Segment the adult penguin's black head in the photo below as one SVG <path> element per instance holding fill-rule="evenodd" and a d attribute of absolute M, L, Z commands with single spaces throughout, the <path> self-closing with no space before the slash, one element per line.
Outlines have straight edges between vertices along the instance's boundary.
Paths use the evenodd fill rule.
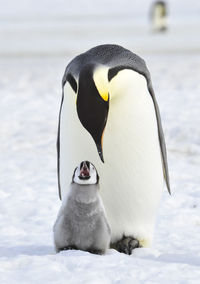
<path fill-rule="evenodd" d="M 102 162 L 104 162 L 103 153 L 103 133 L 106 125 L 109 107 L 109 99 L 108 86 L 107 71 L 108 71 L 105 67 L 97 66 L 93 64 L 88 64 L 82 68 L 79 77 L 78 89 L 77 104 L 77 111 L 79 119 L 82 124 L 86 130 L 90 133 L 94 140 L 97 147 L 98 152 Z"/>

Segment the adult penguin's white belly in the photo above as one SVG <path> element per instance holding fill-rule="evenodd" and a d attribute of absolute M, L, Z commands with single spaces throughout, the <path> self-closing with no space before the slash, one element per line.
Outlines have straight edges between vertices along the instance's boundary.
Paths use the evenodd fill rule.
<path fill-rule="evenodd" d="M 109 112 L 106 127 L 104 133 L 104 143 L 103 143 L 105 163 L 101 162 L 94 142 L 91 136 L 82 125 L 77 115 L 76 106 L 76 94 L 72 90 L 70 85 L 66 82 L 60 122 L 60 154 L 60 181 L 62 191 L 68 188 L 71 181 L 71 173 L 74 167 L 82 160 L 89 160 L 95 165 L 99 173 L 101 188 L 101 194 L 107 214 L 112 233 L 112 242 L 119 240 L 123 235 L 127 236 L 131 236 L 139 240 L 141 245 L 148 246 L 151 242 L 157 208 L 159 203 L 161 193 L 163 186 L 163 175 L 161 154 L 158 136 L 158 130 L 154 104 L 147 87 L 147 83 L 144 76 L 132 70 L 125 69 L 119 72 L 110 82 L 108 87 L 110 98 Z"/>

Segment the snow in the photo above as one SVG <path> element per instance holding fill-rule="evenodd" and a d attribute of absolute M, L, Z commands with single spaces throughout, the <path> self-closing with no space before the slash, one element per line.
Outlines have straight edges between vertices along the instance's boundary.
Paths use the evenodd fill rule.
<path fill-rule="evenodd" d="M 199 138 L 200 134 L 200 102 L 199 98 L 200 90 L 200 54 L 197 48 L 199 43 L 198 38 L 188 46 L 188 39 L 182 32 L 179 36 L 186 45 L 186 50 L 182 48 L 176 49 L 176 45 L 171 40 L 171 35 L 155 35 L 139 37 L 135 29 L 131 36 L 130 29 L 125 38 L 121 28 L 117 37 L 112 37 L 113 41 L 121 44 L 139 53 L 146 61 L 151 72 L 154 87 L 161 113 L 168 151 L 172 196 L 169 196 L 165 188 L 158 215 L 154 242 L 152 248 L 136 249 L 130 257 L 110 249 L 104 256 L 95 255 L 79 251 L 67 251 L 55 254 L 53 246 L 53 237 L 52 230 L 60 205 L 57 189 L 56 162 L 56 140 L 59 108 L 61 96 L 61 79 L 66 65 L 79 49 L 83 51 L 85 47 L 90 47 L 96 43 L 95 37 L 87 39 L 72 37 L 68 49 L 59 55 L 60 46 L 56 49 L 55 45 L 49 50 L 47 45 L 37 47 L 30 52 L 28 44 L 20 51 L 23 46 L 20 41 L 18 52 L 13 53 L 14 47 L 10 45 L 10 40 L 2 45 L 10 50 L 6 56 L 1 45 L 0 50 L 0 118 L 1 122 L 0 127 L 0 170 L 1 174 L 0 187 L 0 283 L 5 284 L 32 283 L 36 284 L 43 283 L 113 283 L 117 284 L 132 283 L 199 283 L 200 275 L 200 146 Z M 11 13 L 7 4 L 3 9 L 8 20 Z M 187 8 L 187 1 L 183 1 L 184 5 L 181 11 L 182 18 Z M 189 15 L 194 16 L 196 11 L 189 6 L 189 11 L 194 11 Z M 172 8 L 177 6 L 178 1 L 173 1 Z M 138 47 L 134 50 L 134 36 Z M 146 42 L 151 44 L 139 50 Z M 1 26 L 1 31 L 3 35 L 7 34 Z M 171 49 L 165 47 L 165 43 L 171 45 Z M 183 26 L 179 31 L 185 31 Z M 163 46 L 159 41 L 163 39 Z M 159 43 L 156 47 L 156 38 Z M 176 19 L 181 19 L 179 14 Z M 105 40 L 108 41 L 108 33 Z"/>
<path fill-rule="evenodd" d="M 0 46 L 0 55 L 7 56 L 32 56 L 39 55 L 46 56 L 71 55 L 77 54 L 86 50 L 93 46 L 107 42 L 121 44 L 137 52 L 150 52 L 154 53 L 163 52 L 200 52 L 200 39 L 199 35 L 200 25 L 200 2 L 195 0 L 186 1 L 174 0 L 166 1 L 169 5 L 168 32 L 164 34 L 153 34 L 150 25 L 150 19 L 149 17 L 152 0 L 125 0 L 121 1 L 111 0 L 83 0 L 70 1 L 70 5 L 66 5 L 66 0 L 60 0 L 56 1 L 52 0 L 18 0 L 16 5 L 16 0 L 0 0 L 0 17 L 1 21 L 0 30 L 0 38 L 2 38 Z"/>

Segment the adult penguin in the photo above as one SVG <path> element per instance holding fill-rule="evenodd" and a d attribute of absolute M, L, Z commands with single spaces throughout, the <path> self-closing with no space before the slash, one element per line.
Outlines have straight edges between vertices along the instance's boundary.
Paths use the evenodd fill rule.
<path fill-rule="evenodd" d="M 167 15 L 168 17 L 167 5 L 165 1 L 155 1 L 151 7 L 150 16 L 152 23 L 153 30 L 156 32 L 162 32 L 167 30 Z"/>
<path fill-rule="evenodd" d="M 120 46 L 107 44 L 95 47 L 73 59 L 66 68 L 62 82 L 62 98 L 59 117 L 57 148 L 58 158 L 58 177 L 59 195 L 61 199 L 67 189 L 71 179 L 71 172 L 80 160 L 90 160 L 96 167 L 101 177 L 101 194 L 106 211 L 112 234 L 111 239 L 111 246 L 121 252 L 130 254 L 134 248 L 151 245 L 156 215 L 165 179 L 170 194 L 170 190 L 166 149 L 159 111 L 151 81 L 150 74 L 143 59 L 130 51 Z"/>

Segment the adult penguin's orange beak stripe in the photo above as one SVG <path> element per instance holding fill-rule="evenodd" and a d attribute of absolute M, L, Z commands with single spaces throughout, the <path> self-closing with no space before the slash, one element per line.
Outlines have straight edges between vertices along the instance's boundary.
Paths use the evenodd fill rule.
<path fill-rule="evenodd" d="M 84 67 L 80 74 L 79 79 L 79 83 L 77 101 L 77 111 L 79 119 L 82 124 L 86 130 L 90 133 L 94 140 L 97 148 L 98 153 L 103 163 L 104 162 L 103 153 L 103 133 L 106 125 L 109 107 L 109 96 L 106 101 L 101 95 L 98 90 L 96 86 L 93 78 L 93 74 L 95 66 L 91 64 Z"/>

